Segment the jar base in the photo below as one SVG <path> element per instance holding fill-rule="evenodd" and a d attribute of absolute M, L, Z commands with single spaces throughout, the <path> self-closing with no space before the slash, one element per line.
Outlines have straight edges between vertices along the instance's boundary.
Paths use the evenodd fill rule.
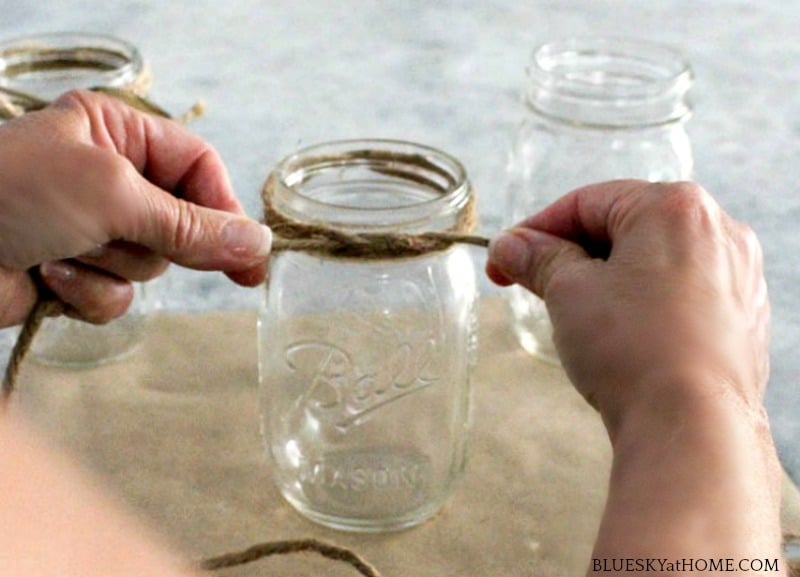
<path fill-rule="evenodd" d="M 67 367 L 79 369 L 97 366 L 117 361 L 128 357 L 140 346 L 144 327 L 144 318 L 136 315 L 124 317 L 106 325 L 98 326 L 65 317 L 46 319 L 38 339 L 34 341 L 31 351 L 31 359 L 41 365 Z"/>
<path fill-rule="evenodd" d="M 552 339 L 552 325 L 545 304 L 541 299 L 524 289 L 514 285 L 507 293 L 507 300 L 511 327 L 521 346 L 526 352 L 547 363 L 556 366 L 560 366 L 561 362 Z"/>
<path fill-rule="evenodd" d="M 350 518 L 326 514 L 309 507 L 307 503 L 297 499 L 288 493 L 283 492 L 282 496 L 297 512 L 313 522 L 332 529 L 346 532 L 372 534 L 402 531 L 419 525 L 430 519 L 443 507 L 444 503 L 434 503 L 401 516 L 380 519 Z"/>
<path fill-rule="evenodd" d="M 522 348 L 528 353 L 538 359 L 548 364 L 555 366 L 561 366 L 561 361 L 557 353 L 551 344 L 543 343 L 533 333 L 517 323 L 515 323 L 513 329 L 519 343 Z"/>

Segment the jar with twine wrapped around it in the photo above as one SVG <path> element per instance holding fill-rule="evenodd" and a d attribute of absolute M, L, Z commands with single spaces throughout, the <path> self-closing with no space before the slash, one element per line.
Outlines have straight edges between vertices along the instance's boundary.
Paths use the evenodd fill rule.
<path fill-rule="evenodd" d="M 57 33 L 27 36 L 0 42 L 0 122 L 43 107 L 63 93 L 78 88 L 113 89 L 143 97 L 150 87 L 152 77 L 137 48 L 124 40 L 106 35 L 79 33 Z M 152 284 L 134 283 L 135 295 L 129 311 L 123 317 L 103 326 L 97 326 L 63 316 L 46 319 L 31 349 L 32 358 L 42 363 L 58 365 L 87 366 L 105 363 L 121 357 L 133 350 L 141 337 L 146 316 L 153 308 Z"/>
<path fill-rule="evenodd" d="M 357 140 L 323 144 L 304 149 L 279 163 L 264 187 L 265 218 L 275 234 L 268 281 L 259 319 L 259 359 L 263 425 L 275 482 L 288 502 L 303 514 L 319 523 L 350 531 L 377 532 L 413 526 L 432 516 L 448 498 L 464 467 L 470 382 L 476 347 L 476 281 L 471 257 L 461 243 L 474 224 L 474 194 L 461 163 L 443 152 L 413 143 L 379 140 Z"/>

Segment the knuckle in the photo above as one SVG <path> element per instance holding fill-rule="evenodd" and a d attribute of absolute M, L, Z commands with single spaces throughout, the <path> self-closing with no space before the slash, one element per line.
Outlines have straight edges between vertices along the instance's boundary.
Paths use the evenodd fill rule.
<path fill-rule="evenodd" d="M 52 104 L 57 108 L 79 110 L 86 110 L 92 107 L 96 101 L 97 95 L 89 90 L 81 89 L 71 89 L 59 96 Z"/>
<path fill-rule="evenodd" d="M 556 258 L 556 251 L 550 251 L 541 255 L 537 262 L 531 262 L 529 266 L 529 272 L 530 276 L 528 284 L 530 289 L 536 294 L 543 298 L 551 283 L 554 271 L 554 262 Z"/>
<path fill-rule="evenodd" d="M 98 180 L 106 183 L 106 188 L 111 194 L 129 190 L 132 178 L 130 164 L 119 157 L 115 155 L 101 153 L 96 155 L 92 168 Z"/>
<path fill-rule="evenodd" d="M 561 245 L 543 256 L 541 261 L 534 271 L 534 285 L 538 294 L 547 299 L 552 295 L 560 295 L 569 293 L 574 281 L 574 267 L 570 255 L 572 248 L 566 245 Z"/>
<path fill-rule="evenodd" d="M 739 222 L 736 227 L 736 235 L 740 244 L 747 255 L 757 263 L 761 263 L 763 259 L 763 249 L 757 234 L 753 228 L 748 224 Z"/>
<path fill-rule="evenodd" d="M 665 187 L 660 198 L 660 208 L 662 215 L 675 225 L 681 226 L 690 225 L 699 225 L 704 227 L 719 224 L 722 213 L 721 209 L 711 195 L 701 186 L 692 182 L 680 182 L 663 185 Z"/>
<path fill-rule="evenodd" d="M 714 202 L 710 195 L 705 189 L 693 182 L 679 182 L 665 185 L 662 195 L 662 203 L 665 209 L 671 210 L 678 214 L 684 214 L 691 215 L 698 211 L 708 211 L 713 208 Z"/>
<path fill-rule="evenodd" d="M 92 149 L 93 155 L 85 160 L 91 169 L 86 172 L 90 181 L 86 183 L 84 205 L 88 208 L 93 206 L 93 212 L 99 213 L 101 223 L 106 230 L 110 239 L 123 238 L 126 234 L 131 215 L 135 213 L 135 206 L 138 188 L 136 181 L 139 177 L 134 167 L 122 157 L 97 149 Z M 98 202 L 98 191 L 102 191 L 102 201 Z"/>
<path fill-rule="evenodd" d="M 188 202 L 178 199 L 174 205 L 176 213 L 173 221 L 174 225 L 169 241 L 171 251 L 180 253 L 188 250 L 195 244 L 196 240 L 202 233 L 202 222 L 194 208 Z"/>
<path fill-rule="evenodd" d="M 98 120 L 102 120 L 104 112 L 104 103 L 108 102 L 107 97 L 97 92 L 84 89 L 72 89 L 62 94 L 51 103 L 49 107 L 67 115 L 71 115 L 83 122 L 90 132 L 93 126 Z"/>
<path fill-rule="evenodd" d="M 730 257 L 736 260 L 743 271 L 749 271 L 750 274 L 759 277 L 763 276 L 763 250 L 759 239 L 756 233 L 752 227 L 746 223 L 727 218 L 726 223 L 726 243 L 730 251 Z"/>

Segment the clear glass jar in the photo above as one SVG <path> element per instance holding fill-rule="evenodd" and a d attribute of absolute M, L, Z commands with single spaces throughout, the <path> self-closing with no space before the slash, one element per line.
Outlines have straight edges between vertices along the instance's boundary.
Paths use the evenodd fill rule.
<path fill-rule="evenodd" d="M 28 36 L 0 42 L 0 86 L 46 101 L 52 100 L 68 90 L 77 88 L 108 87 L 125 88 L 142 95 L 149 86 L 149 78 L 138 49 L 129 43 L 110 36 L 80 33 L 59 33 Z M 136 282 L 134 301 L 126 315 L 106 325 L 97 326 L 64 317 L 46 319 L 33 343 L 30 357 L 42 363 L 60 365 L 88 366 L 111 361 L 133 350 L 141 337 L 145 315 L 152 307 L 145 285 Z"/>
<path fill-rule="evenodd" d="M 691 176 L 693 163 L 690 141 L 684 127 L 692 111 L 687 95 L 693 80 L 693 74 L 689 64 L 681 55 L 666 47 L 651 43 L 615 38 L 581 38 L 546 44 L 534 51 L 528 70 L 527 112 L 515 136 L 508 168 L 507 225 L 511 225 L 536 212 L 571 190 L 591 183 L 622 178 L 635 178 L 653 181 L 685 180 Z M 525 289 L 515 286 L 506 291 L 513 329 L 523 348 L 542 359 L 557 363 L 558 359 L 552 340 L 552 327 L 543 301 Z"/>
<path fill-rule="evenodd" d="M 470 383 L 476 344 L 476 275 L 467 249 L 457 245 L 446 250 L 408 258 L 384 259 L 350 259 L 287 251 L 273 254 L 259 325 L 262 423 L 275 481 L 287 501 L 312 520 L 343 530 L 370 532 L 399 529 L 421 523 L 443 505 L 464 469 Z M 305 149 L 279 163 L 270 178 L 275 209 L 302 222 L 321 223 L 351 232 L 402 232 L 445 231 L 453 228 L 474 195 L 461 163 L 441 151 L 410 143 L 376 140 L 332 142 Z"/>

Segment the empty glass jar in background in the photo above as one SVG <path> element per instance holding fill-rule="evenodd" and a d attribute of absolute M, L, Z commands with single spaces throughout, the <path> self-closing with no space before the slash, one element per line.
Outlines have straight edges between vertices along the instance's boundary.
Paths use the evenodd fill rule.
<path fill-rule="evenodd" d="M 464 467 L 470 381 L 476 346 L 476 278 L 469 252 L 458 244 L 449 249 L 413 257 L 383 260 L 342 258 L 289 251 L 273 254 L 259 325 L 260 375 L 263 427 L 277 485 L 288 502 L 313 521 L 344 530 L 371 532 L 399 529 L 420 523 L 438 510 L 450 494 Z M 413 232 L 453 230 L 468 209 L 474 192 L 459 161 L 440 151 L 411 143 L 376 140 L 331 142 L 308 148 L 280 162 L 267 182 L 276 210 L 302 222 L 323 224 L 352 232 Z"/>
<path fill-rule="evenodd" d="M 148 90 L 150 79 L 137 48 L 123 40 L 103 35 L 79 33 L 59 33 L 28 36 L 0 42 L 0 87 L 24 94 L 15 99 L 12 92 L 4 94 L 13 104 L 28 95 L 44 101 L 51 101 L 68 90 L 78 88 L 106 87 L 123 88 L 142 95 Z M 135 283 L 135 299 L 126 315 L 104 326 L 96 326 L 65 317 L 46 319 L 33 343 L 31 356 L 39 362 L 61 365 L 91 365 L 110 361 L 127 353 L 137 344 L 142 333 L 144 316 L 151 307 L 146 295 L 147 289 L 140 283 Z"/>
<path fill-rule="evenodd" d="M 653 181 L 673 181 L 690 178 L 693 162 L 690 142 L 684 127 L 692 108 L 686 97 L 694 78 L 689 63 L 679 54 L 664 46 L 627 39 L 590 37 L 546 44 L 535 50 L 528 68 L 528 87 L 525 100 L 527 112 L 515 136 L 508 168 L 507 225 L 511 225 L 543 208 L 567 192 L 586 184 L 621 178 L 635 178 Z M 548 362 L 559 362 L 552 340 L 552 327 L 543 301 L 526 290 L 516 286 L 507 290 L 512 327 L 524 349 Z"/>

